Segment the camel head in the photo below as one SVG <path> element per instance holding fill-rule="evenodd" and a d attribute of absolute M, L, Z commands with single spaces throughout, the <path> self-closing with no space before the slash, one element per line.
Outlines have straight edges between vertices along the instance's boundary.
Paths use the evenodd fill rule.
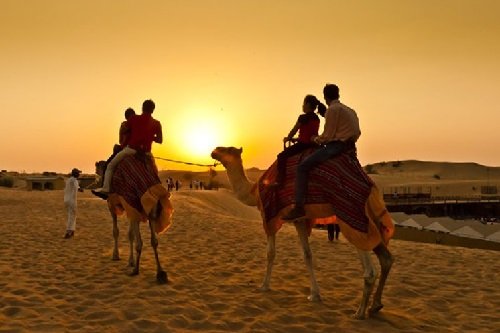
<path fill-rule="evenodd" d="M 95 171 L 98 176 L 103 177 L 104 173 L 105 165 L 106 165 L 106 161 L 100 160 L 102 161 L 97 161 L 95 164 Z"/>
<path fill-rule="evenodd" d="M 232 164 L 237 163 L 241 165 L 242 163 L 241 155 L 242 153 L 242 148 L 228 147 L 217 147 L 212 151 L 211 156 L 212 158 L 222 163 L 223 166 L 226 167 Z"/>

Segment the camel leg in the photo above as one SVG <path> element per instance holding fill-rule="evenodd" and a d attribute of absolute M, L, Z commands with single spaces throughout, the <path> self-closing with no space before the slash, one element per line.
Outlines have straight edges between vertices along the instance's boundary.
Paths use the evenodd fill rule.
<path fill-rule="evenodd" d="M 373 250 L 377 256 L 380 264 L 381 270 L 381 274 L 380 278 L 373 300 L 372 305 L 369 310 L 370 313 L 375 313 L 379 311 L 383 308 L 382 300 L 382 295 L 388 275 L 394 261 L 393 257 L 385 245 L 381 243 Z"/>
<path fill-rule="evenodd" d="M 140 221 L 131 221 L 131 225 L 133 226 L 134 233 L 136 244 L 136 258 L 135 265 L 129 275 L 133 276 L 139 274 L 140 259 L 142 250 L 142 241 L 140 231 Z"/>
<path fill-rule="evenodd" d="M 113 222 L 113 230 L 114 246 L 112 260 L 120 260 L 119 253 L 118 245 L 119 231 L 117 217 L 116 212 L 115 214 L 112 210 L 111 213 L 111 214 Z"/>
<path fill-rule="evenodd" d="M 134 233 L 135 233 L 133 224 L 135 224 L 133 222 L 129 221 L 128 240 L 129 238 L 129 252 L 128 267 L 134 267 L 135 264 L 134 259 Z"/>
<path fill-rule="evenodd" d="M 319 291 L 319 287 L 316 280 L 313 267 L 312 258 L 312 252 L 308 241 L 307 228 L 306 221 L 300 221 L 294 223 L 302 246 L 304 256 L 304 260 L 308 270 L 310 276 L 311 284 L 311 295 L 307 297 L 311 301 L 321 301 L 321 299 Z"/>
<path fill-rule="evenodd" d="M 375 282 L 377 278 L 377 274 L 372 262 L 370 255 L 370 252 L 364 251 L 358 249 L 358 253 L 364 270 L 364 286 L 362 299 L 358 309 L 353 317 L 356 319 L 366 319 L 366 310 L 368 305 L 369 299 L 374 287 Z"/>
<path fill-rule="evenodd" d="M 275 245 L 275 235 L 268 235 L 267 242 L 267 265 L 266 272 L 262 286 L 260 288 L 261 291 L 266 291 L 270 290 L 270 282 L 274 261 L 276 252 Z"/>
<path fill-rule="evenodd" d="M 155 230 L 155 220 L 150 219 L 149 222 L 151 237 L 151 245 L 154 251 L 157 269 L 157 276 L 156 276 L 158 283 L 163 284 L 164 284 L 168 282 L 167 272 L 163 271 L 160 263 L 157 249 L 158 245 L 158 241 L 157 236 Z"/>

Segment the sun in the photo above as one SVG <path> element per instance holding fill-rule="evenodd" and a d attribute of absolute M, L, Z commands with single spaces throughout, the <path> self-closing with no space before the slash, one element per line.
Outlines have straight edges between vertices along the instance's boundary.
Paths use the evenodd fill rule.
<path fill-rule="evenodd" d="M 220 109 L 206 107 L 202 109 L 195 107 L 184 106 L 185 108 L 180 108 L 181 112 L 177 113 L 175 117 L 167 118 L 162 120 L 164 131 L 165 140 L 170 147 L 164 154 L 172 159 L 201 164 L 208 164 L 213 163 L 211 156 L 211 152 L 215 147 L 224 145 L 228 142 L 234 141 L 234 134 L 230 125 L 223 113 Z"/>
<path fill-rule="evenodd" d="M 183 145 L 186 152 L 195 157 L 207 157 L 217 144 L 218 140 L 219 140 L 218 129 L 213 127 L 210 123 L 201 123 L 197 124 L 193 124 L 185 132 Z"/>

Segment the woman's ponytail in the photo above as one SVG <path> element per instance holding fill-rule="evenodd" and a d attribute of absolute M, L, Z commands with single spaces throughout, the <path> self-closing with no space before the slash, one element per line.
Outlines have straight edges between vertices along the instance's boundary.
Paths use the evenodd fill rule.
<path fill-rule="evenodd" d="M 322 116 L 323 117 L 325 117 L 326 110 L 327 110 L 326 106 L 322 103 L 318 101 L 317 110 L 318 108 L 318 114 Z"/>

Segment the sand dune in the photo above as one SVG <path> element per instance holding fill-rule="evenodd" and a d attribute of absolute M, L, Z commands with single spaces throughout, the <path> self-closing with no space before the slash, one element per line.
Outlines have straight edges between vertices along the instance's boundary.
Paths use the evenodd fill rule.
<path fill-rule="evenodd" d="M 160 238 L 160 258 L 169 275 L 170 282 L 166 285 L 156 285 L 153 253 L 149 245 L 148 229 L 144 224 L 141 231 L 145 242 L 140 276 L 132 277 L 126 275 L 126 257 L 128 249 L 126 238 L 127 223 L 123 217 L 120 221 L 121 261 L 111 261 L 112 243 L 111 222 L 104 202 L 93 197 L 88 191 L 80 193 L 76 235 L 74 239 L 64 240 L 65 214 L 62 203 L 62 191 L 28 192 L 21 189 L 0 189 L 0 332 L 288 332 L 500 332 L 500 288 L 497 281 L 500 268 L 500 252 L 393 240 L 390 246 L 396 258 L 385 292 L 385 308 L 377 315 L 365 321 L 351 320 L 361 295 L 362 271 L 354 248 L 343 239 L 330 244 L 323 230 L 314 230 L 311 239 L 317 276 L 323 299 L 322 303 L 307 302 L 309 281 L 294 227 L 286 224 L 278 235 L 276 264 L 271 285 L 272 291 L 264 293 L 257 290 L 263 278 L 265 265 L 265 239 L 258 212 L 237 202 L 228 191 L 181 191 L 173 194 L 174 220 L 172 228 Z"/>

